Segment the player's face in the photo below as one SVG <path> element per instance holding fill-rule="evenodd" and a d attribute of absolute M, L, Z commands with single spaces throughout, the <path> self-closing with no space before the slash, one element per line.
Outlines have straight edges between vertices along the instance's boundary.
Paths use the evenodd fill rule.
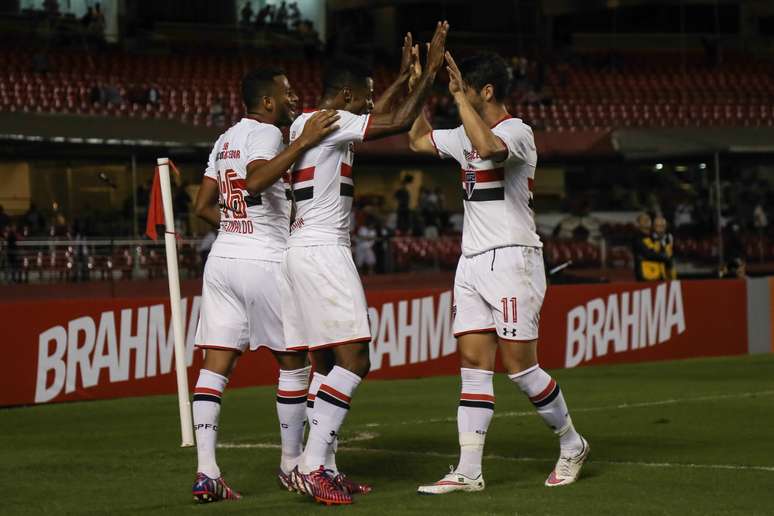
<path fill-rule="evenodd" d="M 282 75 L 274 77 L 275 85 L 275 89 L 273 97 L 276 106 L 277 114 L 277 124 L 281 126 L 290 125 L 295 119 L 298 113 L 298 98 L 291 86 L 286 76 Z"/>
<path fill-rule="evenodd" d="M 663 234 L 666 232 L 667 224 L 665 219 L 661 217 L 659 217 L 655 219 L 653 223 L 654 231 L 659 234 Z"/>
<path fill-rule="evenodd" d="M 373 96 L 373 79 L 369 77 L 361 87 L 352 89 L 352 97 L 347 110 L 358 115 L 369 113 L 373 110 L 374 105 Z"/>

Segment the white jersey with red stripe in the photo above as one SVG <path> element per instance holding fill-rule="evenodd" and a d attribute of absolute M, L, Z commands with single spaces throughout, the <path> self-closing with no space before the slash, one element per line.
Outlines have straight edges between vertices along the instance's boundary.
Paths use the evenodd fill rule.
<path fill-rule="evenodd" d="M 272 160 L 283 148 L 282 133 L 276 126 L 248 118 L 243 118 L 219 137 L 211 152 L 204 176 L 217 182 L 219 187 L 220 227 L 218 235 L 211 248 L 210 255 L 219 257 L 275 261 L 281 261 L 289 232 L 291 202 L 283 178 L 258 195 L 252 197 L 246 190 L 247 165 L 256 160 Z"/>
<path fill-rule="evenodd" d="M 464 217 L 462 251 L 465 256 L 472 256 L 497 248 L 516 245 L 534 247 L 543 247 L 535 227 L 532 206 L 532 190 L 537 160 L 537 156 L 532 129 L 517 118 L 507 117 L 492 126 L 492 132 L 503 141 L 508 151 L 508 157 L 501 163 L 482 159 L 474 148 L 462 125 L 452 130 L 435 130 L 431 132 L 431 138 L 440 158 L 454 158 L 461 166 L 461 183 L 463 191 Z"/>
<path fill-rule="evenodd" d="M 354 155 L 354 142 L 363 141 L 370 121 L 370 115 L 355 115 L 349 112 L 339 110 L 339 129 L 332 133 L 298 159 L 293 167 L 290 180 L 296 205 L 296 218 L 291 228 L 288 246 L 339 245 L 350 245 L 350 217 L 354 193 L 354 186 L 352 170 Z M 296 118 L 290 129 L 291 144 L 301 133 L 312 112 L 303 114 Z"/>

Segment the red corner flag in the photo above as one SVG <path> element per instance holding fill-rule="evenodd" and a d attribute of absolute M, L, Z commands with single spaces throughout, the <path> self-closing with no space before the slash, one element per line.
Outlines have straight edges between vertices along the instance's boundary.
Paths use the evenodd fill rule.
<path fill-rule="evenodd" d="M 152 188 L 150 195 L 147 217 L 146 228 L 146 235 L 155 241 L 158 237 L 157 226 L 166 224 L 165 223 L 162 196 L 160 184 L 159 170 L 156 166 Z"/>

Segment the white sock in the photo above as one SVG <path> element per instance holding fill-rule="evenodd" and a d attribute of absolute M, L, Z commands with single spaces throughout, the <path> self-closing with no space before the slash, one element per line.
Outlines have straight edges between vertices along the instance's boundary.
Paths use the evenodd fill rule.
<path fill-rule="evenodd" d="M 280 425 L 280 431 L 282 447 L 282 454 L 280 468 L 286 475 L 294 468 L 302 451 L 302 445 L 306 415 L 306 406 L 309 378 L 311 367 L 307 367 L 294 370 L 280 370 L 279 375 L 276 403 L 277 412 Z"/>
<path fill-rule="evenodd" d="M 198 463 L 197 470 L 211 478 L 219 478 L 221 474 L 215 458 L 215 451 L 222 393 L 228 381 L 226 377 L 202 368 L 194 391 L 192 409 L 196 439 Z"/>
<path fill-rule="evenodd" d="M 471 478 L 477 478 L 482 473 L 482 460 L 485 438 L 493 415 L 495 398 L 493 394 L 493 372 L 485 370 L 461 368 L 461 374 L 462 384 L 457 418 L 460 448 L 460 461 L 455 471 Z"/>
<path fill-rule="evenodd" d="M 559 387 L 554 379 L 537 365 L 509 376 L 529 398 L 545 422 L 559 437 L 562 454 L 576 455 L 583 447 L 581 437 L 574 428 L 566 403 Z"/>
<path fill-rule="evenodd" d="M 314 371 L 309 388 L 309 393 L 307 399 L 307 419 L 310 430 L 311 428 L 313 411 L 316 395 L 320 385 L 325 381 L 326 376 Z M 335 453 L 338 447 L 338 438 L 336 437 L 326 453 L 326 457 L 324 465 L 325 469 L 333 471 L 334 477 L 338 472 Z"/>
<path fill-rule="evenodd" d="M 325 464 L 328 453 L 349 410 L 352 395 L 361 381 L 359 376 L 339 366 L 335 366 L 318 389 L 314 402 L 314 406 L 308 439 L 301 468 L 302 473 L 308 473 Z"/>

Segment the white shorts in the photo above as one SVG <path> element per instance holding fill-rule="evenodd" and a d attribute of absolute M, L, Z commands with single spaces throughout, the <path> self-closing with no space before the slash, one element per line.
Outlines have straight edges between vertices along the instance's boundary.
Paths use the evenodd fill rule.
<path fill-rule="evenodd" d="M 200 317 L 195 341 L 198 348 L 231 349 L 241 353 L 248 349 L 255 350 L 263 346 L 275 351 L 285 351 L 280 308 L 279 280 L 281 274 L 279 262 L 210 256 L 206 262 L 203 281 Z"/>
<path fill-rule="evenodd" d="M 365 294 L 349 247 L 337 245 L 320 245 L 304 247 L 291 247 L 286 250 L 282 265 L 283 281 L 281 285 L 282 312 L 284 316 L 284 334 L 289 350 L 315 349 L 355 342 L 370 342 L 371 336 Z"/>
<path fill-rule="evenodd" d="M 506 340 L 525 341 L 538 339 L 539 316 L 546 289 L 546 280 L 541 248 L 510 246 L 495 249 L 470 257 L 461 256 L 455 275 L 454 298 L 454 311 L 455 315 L 453 328 L 455 337 L 470 333 L 496 332 L 498 336 Z"/>

